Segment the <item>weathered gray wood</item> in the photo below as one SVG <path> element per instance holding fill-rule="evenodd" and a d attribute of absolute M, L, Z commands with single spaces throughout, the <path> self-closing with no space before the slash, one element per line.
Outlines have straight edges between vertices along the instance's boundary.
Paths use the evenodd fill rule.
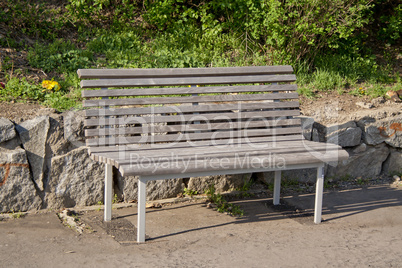
<path fill-rule="evenodd" d="M 192 103 L 196 102 L 200 103 L 215 102 L 230 102 L 251 101 L 270 100 L 293 99 L 298 99 L 298 93 L 278 93 L 274 94 L 252 94 L 230 95 L 197 96 L 177 97 L 162 97 L 140 98 L 114 99 L 90 100 L 83 100 L 83 107 L 113 106 L 136 105 L 163 104 L 171 104 L 175 103 L 179 104 L 184 103 Z"/>
<path fill-rule="evenodd" d="M 146 151 L 144 150 L 152 151 L 155 153 L 165 149 L 179 148 L 186 149 L 190 147 L 194 148 L 201 147 L 215 147 L 219 148 L 227 146 L 240 146 L 245 143 L 252 143 L 258 146 L 275 146 L 276 143 L 285 142 L 300 141 L 304 139 L 302 135 L 289 135 L 285 136 L 273 136 L 257 137 L 237 138 L 220 140 L 212 141 L 211 140 L 205 141 L 188 141 L 173 143 L 144 144 L 135 144 L 115 146 L 116 145 L 108 146 L 93 147 L 87 148 L 91 154 L 97 153 L 110 152 L 123 152 Z"/>
<path fill-rule="evenodd" d="M 313 149 L 315 153 L 330 153 L 334 150 L 340 150 L 339 146 L 332 144 L 327 144 L 317 143 L 309 144 L 308 150 L 302 141 L 295 141 L 288 144 L 281 143 L 274 146 L 265 147 L 261 145 L 257 146 L 254 144 L 245 144 L 241 146 L 211 147 L 198 147 L 196 148 L 188 147 L 188 150 L 172 149 L 173 148 L 168 149 L 158 150 L 157 156 L 154 151 L 118 152 L 97 153 L 98 160 L 113 165 L 115 165 L 118 169 L 120 165 L 135 164 L 139 163 L 146 164 L 157 163 L 159 164 L 176 161 L 187 162 L 191 160 L 195 160 L 201 158 L 208 160 L 213 159 L 219 160 L 220 159 L 230 158 L 234 156 L 238 157 L 245 156 L 278 156 L 285 153 L 296 153 L 309 152 L 309 150 Z"/>
<path fill-rule="evenodd" d="M 114 135 L 147 134 L 154 133 L 177 132 L 191 132 L 204 130 L 219 130 L 240 129 L 246 128 L 248 129 L 266 127 L 264 128 L 272 127 L 301 125 L 301 119 L 284 119 L 282 120 L 271 120 L 247 121 L 229 122 L 213 123 L 209 123 L 188 124 L 184 121 L 183 124 L 173 125 L 148 125 L 140 127 L 129 127 L 115 128 L 93 129 L 85 129 L 85 136 L 87 137 L 97 136 Z"/>
<path fill-rule="evenodd" d="M 136 86 L 134 87 L 151 86 L 166 86 L 189 85 L 198 85 L 229 84 L 239 84 L 262 83 L 294 82 L 296 79 L 295 75 L 266 75 L 262 76 L 238 76 L 208 77 L 208 79 L 202 77 L 166 78 L 154 78 L 122 79 L 111 79 L 89 80 L 85 80 L 81 81 L 81 88 L 98 88 L 121 87 L 129 87 Z"/>
<path fill-rule="evenodd" d="M 81 95 L 83 98 L 100 97 L 110 97 L 133 96 L 156 95 L 164 95 L 187 94 L 201 94 L 224 93 L 254 92 L 275 91 L 293 91 L 297 90 L 297 86 L 293 84 L 284 84 L 282 85 L 266 85 L 244 86 L 231 86 L 209 87 L 197 87 L 165 88 L 149 88 L 125 89 L 103 90 L 83 90 Z"/>
<path fill-rule="evenodd" d="M 304 143 L 300 141 L 294 141 L 287 144 L 280 144 L 276 146 L 266 146 L 251 144 L 245 144 L 241 146 L 211 147 L 199 147 L 195 148 L 189 147 L 188 150 L 176 149 L 175 148 L 159 150 L 156 156 L 154 151 L 141 151 L 121 153 L 122 152 L 113 152 L 97 153 L 96 155 L 103 161 L 109 160 L 118 167 L 121 165 L 143 163 L 151 163 L 157 161 L 160 163 L 176 160 L 177 161 L 186 161 L 204 157 L 209 159 L 214 158 L 218 159 L 222 158 L 231 157 L 236 154 L 240 156 L 248 155 L 253 156 L 265 156 L 275 154 L 306 152 L 308 151 Z M 316 143 L 310 145 L 309 149 L 314 149 L 315 152 L 337 150 L 340 148 L 335 145 L 330 145 L 326 146 L 325 144 Z"/>
<path fill-rule="evenodd" d="M 150 157 L 155 158 L 168 156 L 173 158 L 173 154 L 181 157 L 199 154 L 212 155 L 226 152 L 230 153 L 252 151 L 260 151 L 264 153 L 273 150 L 284 150 L 291 151 L 296 148 L 303 148 L 307 150 L 302 140 L 292 140 L 288 141 L 265 142 L 250 142 L 238 144 L 218 145 L 213 146 L 209 144 L 202 146 L 192 146 L 189 142 L 186 146 L 166 148 L 138 150 L 138 148 L 134 149 L 120 150 L 121 149 L 114 145 L 113 149 L 108 148 L 108 150 L 94 153 L 90 153 L 107 158 L 112 158 L 124 160 L 130 160 L 131 156 L 135 155 L 139 157 Z M 324 144 L 316 143 L 307 148 L 325 148 Z M 106 148 L 105 146 L 100 148 Z"/>
<path fill-rule="evenodd" d="M 216 139 L 248 137 L 263 136 L 284 135 L 297 134 L 301 133 L 301 127 L 289 127 L 287 128 L 257 129 L 244 130 L 240 131 L 229 131 L 198 133 L 175 134 L 157 135 L 139 136 L 127 137 L 123 137 L 119 136 L 111 138 L 99 138 L 87 139 L 86 142 L 87 146 L 101 146 L 111 144 L 119 144 L 144 143 L 167 142 L 176 142 L 184 140 L 188 140 L 190 141 L 197 140 Z"/>
<path fill-rule="evenodd" d="M 245 110 L 265 109 L 269 109 L 276 108 L 274 109 L 293 108 L 299 108 L 299 101 L 288 101 L 276 102 L 260 101 L 262 102 L 244 103 L 226 103 L 218 104 L 196 105 L 191 105 L 187 104 L 183 105 L 161 106 L 142 107 L 134 108 L 119 108 L 99 109 L 95 109 L 85 110 L 85 117 L 112 116 L 135 115 L 155 114 L 184 113 L 204 112 L 209 111 L 222 111 Z"/>
<path fill-rule="evenodd" d="M 318 159 L 309 152 L 295 153 L 290 152 L 276 155 L 271 159 L 271 163 L 267 160 L 264 164 L 263 157 L 258 158 L 258 157 L 253 158 L 253 163 L 247 162 L 242 162 L 234 156 L 230 158 L 226 158 L 224 167 L 218 164 L 212 165 L 208 165 L 205 163 L 205 159 L 189 161 L 186 166 L 178 165 L 171 165 L 168 167 L 158 168 L 153 165 L 120 165 L 119 170 L 123 176 L 138 175 L 138 176 L 145 175 L 151 175 L 179 173 L 186 174 L 184 173 L 201 172 L 207 170 L 211 172 L 215 170 L 242 169 L 249 169 L 251 168 L 257 172 L 258 170 L 276 165 L 282 169 L 286 169 L 286 165 L 304 165 L 314 163 L 327 162 L 347 159 L 348 155 L 346 151 L 342 150 L 333 150 L 330 152 L 326 152 Z M 285 158 L 285 165 L 277 165 L 282 162 Z M 259 158 L 262 162 L 257 162 Z"/>
<path fill-rule="evenodd" d="M 77 71 L 78 77 L 82 79 L 103 78 L 101 79 L 110 78 L 141 78 L 164 77 L 192 77 L 215 76 L 253 75 L 270 74 L 289 74 L 293 73 L 293 68 L 289 65 L 282 66 L 262 66 L 240 67 L 228 67 L 206 68 L 184 68 L 186 69 L 172 68 L 146 69 L 80 69 Z"/>
<path fill-rule="evenodd" d="M 91 126 L 126 125 L 134 124 L 155 123 L 183 122 L 191 122 L 205 120 L 209 121 L 224 120 L 229 120 L 234 119 L 238 120 L 253 119 L 261 119 L 275 117 L 296 116 L 300 115 L 300 110 L 285 110 L 277 111 L 244 111 L 240 113 L 231 112 L 227 113 L 208 113 L 195 115 L 193 114 L 176 115 L 156 116 L 141 117 L 139 116 L 131 116 L 124 118 L 106 118 L 86 119 L 84 122 L 84 126 L 90 127 Z"/>

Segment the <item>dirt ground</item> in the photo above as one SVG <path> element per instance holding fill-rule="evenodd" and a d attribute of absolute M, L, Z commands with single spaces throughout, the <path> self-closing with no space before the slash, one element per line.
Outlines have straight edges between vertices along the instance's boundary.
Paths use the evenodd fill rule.
<path fill-rule="evenodd" d="M 319 92 L 313 100 L 300 95 L 300 106 L 301 114 L 307 116 L 314 117 L 316 121 L 324 125 L 330 125 L 336 123 L 341 123 L 353 120 L 358 120 L 366 116 L 380 119 L 397 115 L 402 113 L 402 102 L 396 102 L 383 100 L 382 102 L 372 100 L 368 97 L 355 96 L 345 93 L 340 95 L 336 92 Z M 0 102 L 0 117 L 5 117 L 17 123 L 28 120 L 40 115 L 58 113 L 55 109 L 44 107 L 34 103 L 14 103 Z M 374 103 L 370 109 L 360 107 L 355 103 L 360 103 L 369 104 Z"/>
<path fill-rule="evenodd" d="M 112 224 L 106 225 L 102 223 L 102 212 L 95 209 L 80 213 L 79 217 L 81 222 L 85 223 L 87 229 L 82 235 L 63 225 L 55 212 L 30 214 L 22 218 L 13 218 L 0 221 L 0 249 L 1 267 L 208 267 L 401 267 L 402 259 L 402 192 L 401 188 L 384 184 L 349 190 L 324 192 L 323 222 L 318 225 L 313 224 L 312 210 L 314 202 L 314 194 L 297 194 L 285 196 L 282 200 L 283 206 L 273 208 L 271 197 L 261 196 L 235 202 L 244 209 L 245 215 L 240 219 L 208 209 L 203 202 L 185 202 L 147 210 L 147 241 L 142 244 L 135 243 L 136 206 L 114 210 Z"/>

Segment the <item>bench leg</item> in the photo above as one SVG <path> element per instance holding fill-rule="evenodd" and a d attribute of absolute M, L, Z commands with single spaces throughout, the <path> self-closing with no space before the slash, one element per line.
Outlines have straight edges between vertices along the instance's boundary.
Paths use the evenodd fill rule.
<path fill-rule="evenodd" d="M 145 242 L 145 220 L 146 212 L 145 214 L 146 206 L 146 180 L 139 178 L 138 181 L 138 204 L 137 225 L 137 242 L 140 243 Z"/>
<path fill-rule="evenodd" d="M 280 203 L 280 196 L 281 178 L 281 171 L 279 170 L 280 171 L 275 171 L 274 189 L 273 198 L 273 205 L 279 205 Z"/>
<path fill-rule="evenodd" d="M 112 166 L 108 164 L 105 164 L 105 184 L 104 203 L 104 221 L 111 221 L 112 215 L 112 198 L 113 186 L 112 181 L 113 183 L 112 170 Z"/>
<path fill-rule="evenodd" d="M 321 166 L 317 168 L 317 172 L 316 191 L 315 202 L 315 206 L 314 223 L 318 224 L 319 223 L 321 222 L 322 212 L 323 189 L 324 181 L 324 168 L 325 167 Z"/>

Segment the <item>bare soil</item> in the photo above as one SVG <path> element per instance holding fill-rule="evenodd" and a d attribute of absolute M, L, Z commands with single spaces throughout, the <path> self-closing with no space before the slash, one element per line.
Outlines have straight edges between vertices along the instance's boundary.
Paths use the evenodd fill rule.
<path fill-rule="evenodd" d="M 319 92 L 314 99 L 300 96 L 300 103 L 301 114 L 307 116 L 314 117 L 316 121 L 324 125 L 346 122 L 352 120 L 357 120 L 367 116 L 380 119 L 397 115 L 402 113 L 402 102 L 395 102 L 381 98 L 372 100 L 368 97 L 361 97 L 355 96 L 345 93 L 341 95 L 336 92 Z M 35 116 L 51 113 L 58 113 L 53 109 L 47 108 L 35 103 L 24 103 L 14 102 L 10 103 L 4 102 L 0 102 L 0 117 L 5 117 L 17 123 L 37 117 Z M 355 104 L 359 102 L 372 105 L 372 108 L 366 109 Z"/>
<path fill-rule="evenodd" d="M 329 125 L 337 123 L 342 123 L 353 120 L 357 121 L 365 117 L 369 117 L 381 119 L 398 115 L 402 113 L 402 102 L 396 102 L 382 98 L 372 99 L 370 97 L 354 96 L 347 93 L 339 94 L 333 91 L 331 92 L 319 92 L 315 98 L 313 99 L 300 96 L 301 105 L 300 103 L 301 114 L 307 116 L 313 117 L 315 121 L 325 125 Z M 360 103 L 372 107 L 370 108 L 363 108 L 356 103 Z"/>

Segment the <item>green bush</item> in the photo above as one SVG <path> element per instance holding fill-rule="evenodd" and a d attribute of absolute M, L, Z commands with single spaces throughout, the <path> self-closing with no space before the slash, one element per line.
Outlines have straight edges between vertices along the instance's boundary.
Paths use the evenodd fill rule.
<path fill-rule="evenodd" d="M 0 23 L 3 23 L 9 27 L 14 31 L 22 33 L 35 38 L 40 38 L 48 40 L 53 40 L 67 29 L 72 27 L 72 25 L 63 14 L 62 8 L 49 8 L 47 1 L 38 0 L 33 2 L 24 0 L 4 0 L 0 2 Z"/>
<path fill-rule="evenodd" d="M 355 0 L 351 1 L 339 0 L 330 1 L 324 0 L 290 0 L 286 1 L 270 0 L 266 1 L 248 0 L 223 1 L 214 0 L 197 3 L 190 1 L 185 3 L 181 0 L 165 0 L 147 2 L 147 12 L 143 17 L 149 24 L 160 30 L 171 32 L 177 32 L 186 28 L 182 25 L 192 24 L 197 25 L 205 36 L 216 36 L 220 34 L 232 33 L 244 40 L 243 45 L 251 46 L 251 49 L 265 48 L 274 63 L 296 62 L 302 59 L 311 62 L 319 50 L 326 48 L 338 48 L 341 41 L 352 37 L 356 29 L 361 28 L 368 20 L 365 15 L 369 8 L 369 0 Z"/>
<path fill-rule="evenodd" d="M 24 79 L 11 78 L 15 74 L 22 77 L 22 73 L 16 74 L 15 59 L 12 55 L 1 55 L 1 77 L 5 77 L 7 86 L 0 92 L 2 100 L 18 99 L 39 101 L 43 104 L 63 109 L 73 106 L 80 100 L 79 81 L 75 71 L 80 68 L 148 68 L 203 67 L 290 64 L 294 67 L 298 78 L 299 92 L 311 97 L 316 90 L 337 90 L 342 91 L 346 88 L 355 89 L 355 94 L 361 94 L 360 86 L 365 89 L 363 94 L 372 96 L 381 95 L 395 82 L 400 86 L 399 74 L 394 71 L 398 66 L 396 59 L 400 46 L 402 5 L 392 0 L 265 0 L 205 0 L 162 0 L 158 1 L 120 0 L 75 0 L 57 1 L 50 5 L 48 1 L 0 0 L 0 25 L 6 25 L 5 38 L 0 38 L 0 46 L 7 47 L 28 50 L 29 65 L 57 78 L 63 90 L 59 92 L 43 92 L 41 87 Z M 27 35 L 36 40 L 34 45 L 29 41 L 21 43 Z M 376 47 L 366 45 L 374 40 Z M 385 56 L 380 61 L 375 55 Z M 386 47 L 377 47 L 377 43 Z"/>
<path fill-rule="evenodd" d="M 400 40 L 402 33 L 402 4 L 397 1 L 391 0 L 373 0 L 373 4 L 371 9 L 370 18 L 370 28 L 373 32 L 378 41 L 387 43 L 392 44 L 400 44 Z"/>
<path fill-rule="evenodd" d="M 86 68 L 90 66 L 93 58 L 93 53 L 86 50 L 75 48 L 77 47 L 68 40 L 57 39 L 53 43 L 47 44 L 43 44 L 37 43 L 29 50 L 28 55 L 28 60 L 30 65 L 34 67 L 39 68 L 46 72 L 56 71 L 60 73 L 71 72 L 76 72 L 80 68 Z"/>

